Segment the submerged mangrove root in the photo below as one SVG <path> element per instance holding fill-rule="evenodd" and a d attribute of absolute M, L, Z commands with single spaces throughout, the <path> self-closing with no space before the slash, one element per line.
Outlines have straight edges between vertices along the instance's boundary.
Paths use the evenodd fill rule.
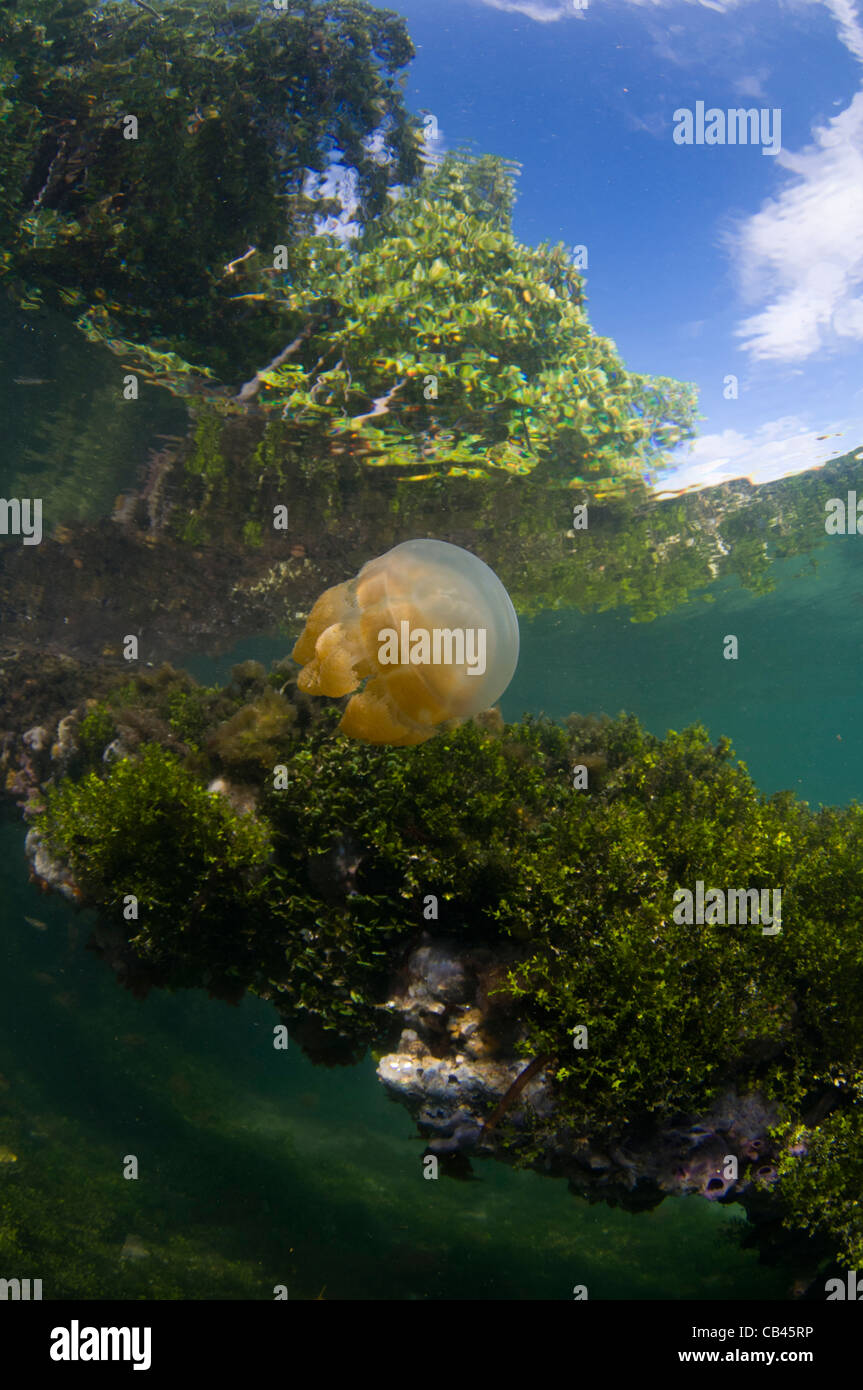
<path fill-rule="evenodd" d="M 486 1120 L 481 1129 L 478 1142 L 482 1144 L 530 1081 L 545 1067 L 553 1064 L 554 1060 L 550 1055 L 542 1055 L 529 1063 L 510 1086 L 490 1117 Z"/>

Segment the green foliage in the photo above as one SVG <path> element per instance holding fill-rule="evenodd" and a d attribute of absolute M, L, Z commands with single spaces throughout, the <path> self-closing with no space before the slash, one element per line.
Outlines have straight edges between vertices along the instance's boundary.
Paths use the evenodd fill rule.
<path fill-rule="evenodd" d="M 591 488 L 617 489 L 694 431 L 693 388 L 627 372 L 612 342 L 595 334 L 584 311 L 581 279 L 563 245 L 532 248 L 517 242 L 511 230 L 515 167 L 490 156 L 451 155 L 420 178 L 419 127 L 406 116 L 394 74 L 413 54 L 401 19 L 353 0 L 290 1 L 285 12 L 214 1 L 205 20 L 186 2 L 171 6 L 160 25 L 139 9 L 113 3 L 40 25 L 25 1 L 0 21 L 8 58 L 0 82 L 10 119 L 0 130 L 0 155 L 15 150 L 0 190 L 0 229 L 7 227 L 6 270 L 19 299 L 43 292 L 73 312 L 89 340 L 104 343 L 144 378 L 223 415 L 264 411 L 331 442 L 334 436 L 373 464 L 396 467 L 411 478 L 527 475 L 539 468 Z M 362 235 L 355 249 L 314 232 L 316 214 L 330 207 L 308 195 L 306 170 L 323 172 L 334 144 L 358 174 Z M 225 465 L 206 414 L 187 467 L 205 483 L 205 504 L 222 485 Z M 388 157 L 376 162 L 365 146 L 374 130 L 385 133 Z M 145 127 L 136 139 L 124 139 L 123 122 L 133 112 Z M 239 374 L 249 377 L 250 395 L 236 392 Z M 397 184 L 402 195 L 388 205 L 387 194 Z M 272 246 L 286 248 L 274 265 Z"/>
<path fill-rule="evenodd" d="M 146 381 L 167 387 L 202 411 L 185 467 L 199 492 L 175 533 L 189 545 L 206 541 L 205 513 L 224 498 L 240 460 L 225 446 L 216 417 L 258 414 L 288 422 L 296 444 L 317 459 L 338 448 L 415 479 L 511 477 L 540 473 L 602 495 L 619 491 L 694 431 L 695 392 L 681 383 L 627 372 L 612 342 L 595 334 L 585 314 L 581 279 L 563 245 L 527 247 L 511 234 L 516 167 L 491 156 L 450 155 L 421 175 L 419 125 L 404 110 L 396 75 L 414 53 L 400 17 L 353 0 L 289 0 L 285 10 L 213 0 L 205 16 L 182 0 L 157 20 L 144 9 L 110 0 L 96 12 L 23 1 L 0 12 L 0 158 L 0 221 L 7 283 L 21 302 L 48 301 L 72 313 L 90 341 L 105 344 Z M 357 172 L 361 237 L 354 247 L 314 233 L 316 215 L 333 210 L 307 186 L 307 171 L 324 172 L 334 149 Z M 260 437 L 249 443 L 255 459 L 281 477 L 284 461 Z M 263 541 L 254 513 L 242 533 L 247 548 Z M 379 161 L 367 148 L 371 134 L 383 134 L 387 156 Z M 138 138 L 123 138 L 130 113 L 139 120 Z"/>
<path fill-rule="evenodd" d="M 202 411 L 197 416 L 191 450 L 184 460 L 185 471 L 189 474 L 201 478 L 210 487 L 224 480 L 227 472 L 226 462 L 221 451 L 222 431 L 222 421 L 214 411 Z"/>
<path fill-rule="evenodd" d="M 629 720 L 603 726 L 574 720 L 570 732 L 531 720 L 493 737 L 469 725 L 409 753 L 336 743 L 298 752 L 290 763 L 292 796 L 266 800 L 267 813 L 296 856 L 324 847 L 346 826 L 367 855 L 361 877 L 369 886 L 352 915 L 381 925 L 399 898 L 418 922 L 423 894 L 434 891 L 442 902 L 441 930 L 487 939 L 502 935 L 522 944 L 523 959 L 512 974 L 509 990 L 529 1031 L 528 1052 L 555 1054 L 564 1101 L 578 1114 L 635 1117 L 703 1108 L 718 1087 L 755 1069 L 759 1058 L 776 1050 L 792 1058 L 849 1054 L 842 1028 L 859 1037 L 857 984 L 863 975 L 853 931 L 821 904 L 821 882 L 810 846 L 828 836 L 823 853 L 835 868 L 846 901 L 862 880 L 863 852 L 846 847 L 842 856 L 826 823 L 789 798 L 759 798 L 744 768 L 731 766 L 727 742 L 714 747 L 700 728 L 657 741 Z M 680 926 L 672 921 L 673 892 L 700 879 L 716 885 L 783 887 L 783 911 L 794 925 L 777 945 L 754 928 Z M 825 1018 L 806 1004 L 809 935 L 821 942 L 834 1010 Z M 591 794 L 572 792 L 568 771 L 573 759 L 593 759 Z M 592 1043 L 584 1055 L 572 1051 L 572 1028 L 586 1023 Z M 836 813 L 850 845 L 862 812 Z M 806 865 L 795 862 L 802 843 L 807 845 Z M 795 1100 L 794 1086 L 785 1081 L 784 1099 Z M 805 1024 L 792 1034 L 792 1018 Z"/>
<path fill-rule="evenodd" d="M 198 689 L 172 691 L 168 699 L 167 713 L 168 721 L 173 732 L 183 741 L 192 744 L 199 742 L 207 729 L 211 718 L 207 691 Z"/>
<path fill-rule="evenodd" d="M 185 518 L 185 520 L 180 531 L 180 539 L 186 544 L 192 547 L 201 546 L 208 538 L 208 534 L 206 524 L 201 517 L 191 514 Z"/>
<path fill-rule="evenodd" d="M 261 684 L 260 670 L 237 668 L 237 690 L 253 696 L 203 738 L 210 760 L 197 776 L 221 775 L 261 787 L 257 816 L 236 818 L 170 755 L 145 746 L 142 757 L 51 793 L 46 818 L 52 840 L 102 904 L 114 910 L 128 891 L 150 907 L 135 938 L 148 959 L 161 957 L 166 937 L 181 956 L 192 947 L 199 965 L 215 940 L 221 962 L 255 988 L 269 988 L 359 1040 L 370 1041 L 380 1027 L 375 989 L 391 967 L 394 942 L 421 929 L 423 897 L 432 891 L 441 903 L 440 931 L 482 940 L 508 940 L 516 958 L 507 990 L 527 1031 L 529 1052 L 556 1055 L 562 1103 L 576 1113 L 630 1122 L 641 1116 L 699 1110 L 730 1079 L 757 1079 L 785 1103 L 795 1105 L 826 1069 L 863 1067 L 863 951 L 855 925 L 863 908 L 863 808 L 813 812 L 789 794 L 759 797 L 744 766 L 733 764 L 727 740 L 713 746 L 699 727 L 657 741 L 630 718 L 605 723 L 572 718 L 567 728 L 532 719 L 494 732 L 473 722 L 408 751 L 333 738 L 334 708 L 310 715 L 310 703 Z M 769 939 L 754 925 L 722 928 L 674 923 L 673 893 L 702 879 L 708 886 L 782 887 L 783 932 Z M 580 760 L 590 767 L 590 791 L 572 791 L 571 766 Z M 339 856 L 358 863 L 351 897 L 335 869 Z M 592 1043 L 584 1055 L 572 1051 L 572 1029 L 586 1023 Z M 237 951 L 226 958 L 222 927 L 234 912 Z M 264 878 L 249 889 L 242 865 L 246 850 Z M 273 790 L 272 769 L 278 762 L 288 769 L 288 790 Z M 331 893 L 319 877 L 333 855 Z M 168 704 L 186 710 L 192 696 Z"/>
<path fill-rule="evenodd" d="M 137 678 L 105 703 L 124 738 L 168 712 L 177 728 L 199 736 L 185 758 L 145 742 L 136 756 L 49 789 L 40 829 L 92 901 L 122 927 L 146 980 L 166 986 L 202 984 L 228 998 L 248 987 L 356 1054 L 391 1042 L 388 991 L 403 953 L 426 932 L 499 948 L 502 965 L 493 991 L 503 1015 L 518 1023 L 524 1054 L 555 1059 L 556 1105 L 552 1120 L 534 1119 L 532 1132 L 513 1156 L 525 1163 L 562 1124 L 620 1135 L 630 1126 L 665 1125 L 703 1114 L 727 1087 L 764 1090 L 794 1130 L 816 1096 L 828 1093 L 844 1108 L 808 1137 L 808 1158 L 783 1158 L 781 1192 L 788 1221 L 829 1241 L 853 1264 L 862 1257 L 863 1229 L 856 1206 L 861 1160 L 859 1101 L 863 1080 L 863 806 L 814 810 L 788 792 L 762 797 L 724 739 L 713 745 L 700 726 L 654 739 L 631 717 L 610 721 L 571 716 L 564 727 L 531 718 L 510 726 L 482 717 L 410 750 L 366 745 L 335 734 L 338 708 L 300 696 L 282 668 L 270 675 L 252 661 L 236 668 L 228 691 L 199 690 L 168 669 Z M 758 925 L 688 925 L 674 921 L 674 892 L 702 880 L 706 887 L 782 889 L 782 932 L 766 937 Z M 238 815 L 231 801 L 258 788 L 256 810 Z M 580 762 L 590 770 L 587 790 L 573 790 L 572 767 Z M 139 900 L 139 920 L 126 923 L 121 909 L 129 892 Z M 430 892 L 439 900 L 439 918 L 427 922 L 422 907 Z M 274 789 L 274 764 L 288 768 L 288 788 Z M 573 1029 L 588 1027 L 589 1047 L 574 1050 Z M 215 772 L 223 779 L 225 797 L 204 790 Z"/>
<path fill-rule="evenodd" d="M 121 915 L 128 895 L 137 898 L 140 933 L 131 940 L 149 963 L 157 965 L 167 957 L 175 961 L 185 937 L 195 941 L 199 916 L 207 915 L 210 956 L 206 973 L 231 978 L 243 954 L 242 935 L 234 942 L 237 914 L 255 901 L 255 870 L 266 862 L 270 848 L 267 828 L 251 816 L 237 816 L 222 798 L 209 794 L 172 754 L 151 743 L 143 748 L 138 760 L 124 759 L 113 764 L 104 779 L 91 772 L 80 781 L 49 789 L 45 822 L 46 841 L 65 855 L 83 887 L 95 893 L 108 913 Z"/>
<path fill-rule="evenodd" d="M 691 387 L 627 373 L 612 343 L 594 334 L 584 311 L 581 280 L 564 246 L 530 248 L 518 242 L 511 232 L 512 177 L 503 160 L 450 156 L 366 229 L 355 250 L 316 237 L 297 245 L 298 274 L 265 278 L 254 264 L 245 272 L 251 288 L 265 296 L 284 323 L 283 338 L 302 348 L 280 365 L 259 372 L 261 405 L 299 424 L 318 425 L 363 443 L 368 463 L 424 470 L 421 477 L 531 473 L 541 462 L 562 478 L 614 486 L 661 458 L 663 450 L 693 434 L 695 401 Z"/>
<path fill-rule="evenodd" d="M 222 762 L 233 770 L 259 779 L 261 775 L 283 761 L 296 719 L 296 710 L 283 696 L 271 688 L 266 688 L 253 703 L 242 706 L 226 723 L 216 729 L 210 739 L 210 749 Z"/>
<path fill-rule="evenodd" d="M 194 738 L 233 709 L 234 704 L 229 693 L 217 687 L 201 687 L 186 673 L 166 664 L 155 670 L 141 670 L 128 680 L 114 684 L 106 698 L 118 724 L 134 719 L 140 722 L 148 718 L 163 725 L 160 737 L 164 738 L 170 728 L 181 735 L 187 733 Z"/>
<path fill-rule="evenodd" d="M 75 736 L 78 749 L 88 764 L 97 762 L 101 758 L 105 748 L 116 736 L 116 724 L 114 716 L 105 704 L 100 704 L 87 713 L 77 726 Z"/>
<path fill-rule="evenodd" d="M 827 1117 L 812 1134 L 800 1128 L 789 1127 L 788 1144 L 779 1168 L 781 1197 L 785 1211 L 785 1225 L 828 1240 L 839 1261 L 848 1268 L 859 1270 L 863 1264 L 863 1220 L 860 1209 L 860 1194 L 863 1189 L 863 1110 L 860 1105 L 860 1088 L 858 1084 L 856 1105 Z M 795 1141 L 799 1144 L 803 1140 L 809 1150 L 804 1158 L 789 1152 Z"/>
<path fill-rule="evenodd" d="M 274 243 L 293 244 L 330 205 L 307 196 L 307 170 L 325 171 L 334 146 L 357 171 L 362 214 L 372 217 L 384 207 L 388 185 L 416 177 L 419 168 L 417 128 L 404 111 L 397 75 L 414 54 L 401 17 L 354 0 L 289 0 L 284 8 L 211 0 L 205 8 L 180 0 L 162 7 L 161 22 L 143 7 L 114 0 L 100 6 L 21 0 L 0 10 L 0 267 L 21 303 L 50 301 L 81 312 L 89 306 L 110 313 L 114 338 L 128 338 L 165 357 L 164 370 L 176 369 L 170 354 L 231 371 L 249 348 L 266 343 L 268 314 L 237 300 L 237 278 L 228 266 L 254 245 L 271 257 Z M 383 166 L 367 150 L 367 140 L 378 128 L 383 130 L 391 159 Z M 139 119 L 138 139 L 124 138 L 124 120 L 131 113 Z"/>

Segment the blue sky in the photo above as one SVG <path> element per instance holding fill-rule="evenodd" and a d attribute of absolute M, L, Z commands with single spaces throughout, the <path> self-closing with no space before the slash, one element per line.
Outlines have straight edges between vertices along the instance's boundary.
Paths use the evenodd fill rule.
<path fill-rule="evenodd" d="M 801 0 L 795 4 L 737 1 L 590 0 L 582 12 L 565 0 L 403 0 L 390 6 L 405 16 L 418 52 L 405 91 L 409 107 L 434 113 L 446 147 L 464 145 L 516 159 L 523 165 L 514 229 L 525 242 L 557 241 L 588 246 L 588 311 L 596 331 L 613 338 L 630 368 L 696 381 L 701 399 L 700 439 L 666 487 L 697 485 L 740 475 L 763 479 L 823 462 L 863 443 L 863 26 L 851 0 Z M 741 107 L 781 111 L 781 151 L 771 157 L 757 145 L 679 145 L 674 141 L 675 112 L 698 103 L 722 110 Z M 739 398 L 723 399 L 723 383 L 729 373 L 739 378 Z"/>

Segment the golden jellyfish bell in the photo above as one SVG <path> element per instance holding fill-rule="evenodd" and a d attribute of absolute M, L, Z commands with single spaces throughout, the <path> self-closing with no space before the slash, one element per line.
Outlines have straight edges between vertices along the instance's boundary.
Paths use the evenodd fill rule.
<path fill-rule="evenodd" d="M 519 633 L 516 612 L 500 580 L 484 562 L 460 547 L 430 538 L 404 542 L 363 566 L 356 578 L 326 590 L 316 602 L 291 656 L 303 667 L 298 679 L 299 688 L 311 694 L 339 697 L 355 691 L 338 726 L 347 735 L 373 743 L 405 746 L 423 743 L 446 720 L 464 718 L 490 707 L 500 698 L 514 674 L 519 654 Z"/>

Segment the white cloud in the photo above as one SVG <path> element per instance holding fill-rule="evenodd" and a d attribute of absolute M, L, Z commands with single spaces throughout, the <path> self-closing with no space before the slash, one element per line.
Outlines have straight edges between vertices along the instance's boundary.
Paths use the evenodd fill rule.
<path fill-rule="evenodd" d="M 799 418 L 791 416 L 768 422 L 749 435 L 731 429 L 703 436 L 692 443 L 675 467 L 660 476 L 655 491 L 659 495 L 703 488 L 742 478 L 754 483 L 764 483 L 820 466 L 849 450 L 849 442 L 863 437 L 863 420 L 850 424 L 844 422 L 817 432 L 803 424 Z"/>
<path fill-rule="evenodd" d="M 554 22 L 564 18 L 585 18 L 584 10 L 569 0 L 560 0 L 560 3 L 553 3 L 549 0 L 483 0 L 484 4 L 493 9 L 520 14 L 541 23 Z"/>
<path fill-rule="evenodd" d="M 304 184 L 304 193 L 311 199 L 337 200 L 341 208 L 325 217 L 319 214 L 314 220 L 315 235 L 329 235 L 344 242 L 355 240 L 361 235 L 362 225 L 354 218 L 360 206 L 358 178 L 356 169 L 342 164 L 343 154 L 336 150 L 325 172 L 317 173 L 307 169 Z M 420 155 L 427 165 L 435 165 L 441 161 L 446 151 L 443 133 L 434 119 L 425 129 Z M 380 163 L 392 164 L 385 130 L 379 128 L 362 142 L 369 156 Z M 404 194 L 402 186 L 397 185 L 387 191 L 395 201 Z"/>
<path fill-rule="evenodd" d="M 797 154 L 781 151 L 775 161 L 792 176 L 783 191 L 742 224 L 729 240 L 739 266 L 742 286 L 749 300 L 769 301 L 763 310 L 745 319 L 736 330 L 745 350 L 759 361 L 801 362 L 841 338 L 863 340 L 863 323 L 859 296 L 863 286 L 863 92 L 857 94 L 847 109 L 816 130 L 814 144 Z"/>
<path fill-rule="evenodd" d="M 337 199 L 341 205 L 339 212 L 325 217 L 319 216 L 315 218 L 315 234 L 320 235 L 328 234 L 346 242 L 356 238 L 361 230 L 358 222 L 353 219 L 359 205 L 357 176 L 355 170 L 343 166 L 338 160 L 334 158 L 324 175 L 307 171 L 304 187 L 305 195 L 311 198 Z"/>
<path fill-rule="evenodd" d="M 600 5 L 602 0 L 560 0 L 480 0 L 487 6 L 495 9 L 522 13 L 542 23 L 573 17 L 583 18 L 590 7 Z M 747 0 L 683 0 L 684 3 L 690 3 L 723 13 L 734 9 Z M 681 0 L 628 0 L 638 8 L 653 9 L 665 8 Z M 834 0 L 838 3 L 847 3 L 847 0 Z"/>
<path fill-rule="evenodd" d="M 849 0 L 824 0 L 825 4 L 837 23 L 840 38 L 845 46 L 859 61 L 863 62 L 863 32 L 853 3 Z"/>
<path fill-rule="evenodd" d="M 863 339 L 863 297 L 846 301 L 834 315 L 833 326 L 836 332 L 841 336 Z"/>
<path fill-rule="evenodd" d="M 766 95 L 763 84 L 768 75 L 768 70 L 760 67 L 754 74 L 742 74 L 732 81 L 732 87 L 739 96 L 746 98 L 753 98 L 766 101 Z"/>
<path fill-rule="evenodd" d="M 796 154 L 780 150 L 770 165 L 784 169 L 789 178 L 779 195 L 742 223 L 727 239 L 738 268 L 742 289 L 750 304 L 764 306 L 744 319 L 735 332 L 752 359 L 789 364 L 805 361 L 824 349 L 863 341 L 863 90 L 844 111 L 813 131 L 813 144 Z M 863 65 L 863 30 L 853 0 L 797 0 L 803 6 L 821 5 L 833 17 L 840 43 Z M 544 23 L 575 16 L 586 17 L 573 0 L 481 0 L 488 8 L 519 13 Z M 763 98 L 762 84 L 767 72 L 740 73 L 734 84 L 741 97 Z M 684 0 L 725 14 L 747 5 L 748 0 Z M 676 0 L 627 0 L 639 9 L 656 12 Z M 634 124 L 648 130 L 651 124 L 642 120 Z"/>
<path fill-rule="evenodd" d="M 602 4 L 602 0 L 552 0 L 480 0 L 485 6 L 501 11 L 519 13 L 538 22 L 546 23 L 568 18 L 585 18 L 590 5 Z M 853 0 L 799 0 L 802 5 L 823 4 L 836 21 L 840 40 L 859 61 L 863 62 L 863 33 Z M 749 0 L 627 0 L 636 7 L 647 10 L 656 10 L 683 2 L 724 14 L 737 9 L 746 4 Z"/>

